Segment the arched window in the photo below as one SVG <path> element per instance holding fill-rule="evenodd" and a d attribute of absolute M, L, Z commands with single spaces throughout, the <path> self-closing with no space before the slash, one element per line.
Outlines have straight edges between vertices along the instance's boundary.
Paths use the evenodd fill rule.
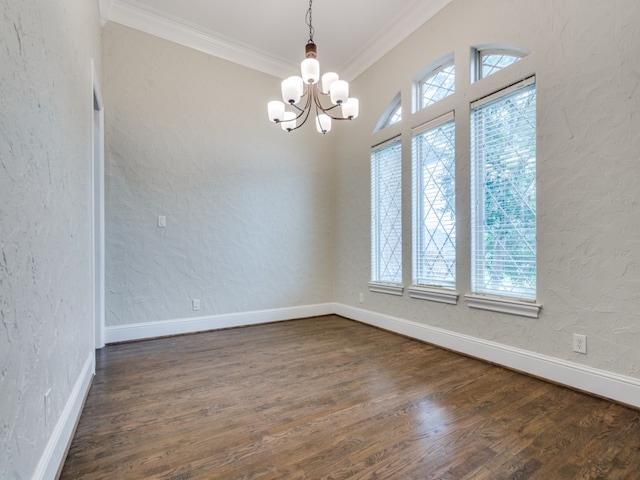
<path fill-rule="evenodd" d="M 428 68 L 425 72 L 416 79 L 414 91 L 416 111 L 423 109 L 433 104 L 454 93 L 455 89 L 455 67 L 453 55 L 449 55 L 434 65 L 435 67 Z"/>
<path fill-rule="evenodd" d="M 505 47 L 501 48 L 495 47 L 488 47 L 484 48 L 479 48 L 475 49 L 475 76 L 474 80 L 479 80 L 487 77 L 517 62 L 528 54 L 529 52 L 511 47 Z"/>
<path fill-rule="evenodd" d="M 392 110 L 388 117 L 386 122 L 385 122 L 384 126 L 389 126 L 399 122 L 402 118 L 402 108 L 400 103 L 399 101 L 396 107 Z"/>
<path fill-rule="evenodd" d="M 389 104 L 385 109 L 376 126 L 374 132 L 395 124 L 402 120 L 402 113 L 401 96 L 399 92 Z"/>

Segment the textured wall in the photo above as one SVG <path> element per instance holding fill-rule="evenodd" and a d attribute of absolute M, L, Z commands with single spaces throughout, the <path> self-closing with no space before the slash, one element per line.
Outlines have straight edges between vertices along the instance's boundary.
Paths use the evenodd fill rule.
<path fill-rule="evenodd" d="M 336 297 L 338 302 L 358 306 L 358 292 L 365 293 L 364 308 L 634 377 L 640 377 L 640 163 L 640 55 L 640 5 L 634 0 L 612 2 L 575 0 L 566 2 L 494 0 L 483 2 L 456 0 L 357 79 L 352 88 L 361 95 L 362 114 L 348 134 L 338 133 L 336 175 Z M 427 114 L 410 115 L 411 81 L 428 63 L 454 51 L 457 64 L 456 95 L 435 108 L 438 114 L 455 108 L 457 120 L 457 183 L 458 289 L 461 294 L 469 293 L 469 148 L 468 103 L 533 72 L 537 75 L 538 141 L 538 299 L 543 307 L 538 320 L 469 309 L 462 298 L 456 307 L 414 299 L 367 292 L 366 282 L 370 279 L 370 225 L 369 148 L 387 135 L 400 132 L 409 140 L 412 128 L 431 117 Z M 470 46 L 494 43 L 509 44 L 532 50 L 532 54 L 518 64 L 477 84 L 469 85 Z M 411 285 L 410 146 L 404 142 L 404 286 Z M 400 89 L 403 96 L 403 123 L 384 134 L 372 135 L 373 127 L 386 106 Z M 571 337 L 574 332 L 588 335 L 588 356 L 572 353 Z"/>
<path fill-rule="evenodd" d="M 107 161 L 106 217 L 107 326 L 320 303 L 333 300 L 332 228 L 333 222 L 332 178 L 333 174 L 332 137 L 318 135 L 311 124 L 289 135 L 267 121 L 266 101 L 279 97 L 280 80 L 110 22 L 103 28 L 103 60 Z M 201 310 L 195 313 L 190 307 L 193 297 L 201 300 Z M 167 228 L 157 228 L 157 215 L 166 215 Z"/>
<path fill-rule="evenodd" d="M 99 67 L 99 27 L 97 3 L 83 0 L 1 0 L 0 5 L 0 262 L 0 479 L 26 479 L 31 477 L 85 362 L 93 348 L 91 269 L 91 152 L 92 98 L 91 57 L 96 58 Z M 44 422 L 44 394 L 51 387 L 51 418 Z"/>

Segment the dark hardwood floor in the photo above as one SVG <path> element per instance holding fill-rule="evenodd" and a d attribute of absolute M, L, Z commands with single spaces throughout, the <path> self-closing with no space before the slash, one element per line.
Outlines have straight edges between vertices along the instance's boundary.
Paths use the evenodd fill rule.
<path fill-rule="evenodd" d="M 626 479 L 640 479 L 640 411 L 593 397 L 336 316 L 332 316 L 108 346 L 98 354 L 96 375 L 60 478 L 64 479 L 443 479 Z"/>

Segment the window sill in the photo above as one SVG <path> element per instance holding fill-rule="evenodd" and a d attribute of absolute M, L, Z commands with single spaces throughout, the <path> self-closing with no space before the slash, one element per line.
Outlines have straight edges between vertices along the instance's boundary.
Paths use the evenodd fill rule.
<path fill-rule="evenodd" d="M 533 318 L 537 318 L 542 305 L 530 302 L 515 300 L 509 300 L 498 297 L 493 297 L 478 295 L 471 295 L 465 295 L 468 307 L 473 308 L 509 314 Z"/>
<path fill-rule="evenodd" d="M 370 292 L 389 294 L 393 295 L 402 296 L 403 294 L 404 287 L 401 285 L 382 283 L 372 282 L 368 282 L 368 288 Z"/>
<path fill-rule="evenodd" d="M 455 305 L 457 303 L 459 295 L 458 292 L 444 289 L 421 287 L 414 286 L 408 288 L 409 295 L 411 298 L 436 302 Z"/>

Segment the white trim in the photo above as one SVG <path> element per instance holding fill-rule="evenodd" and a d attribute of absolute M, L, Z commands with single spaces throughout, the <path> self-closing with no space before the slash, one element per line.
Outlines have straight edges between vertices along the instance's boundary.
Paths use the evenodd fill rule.
<path fill-rule="evenodd" d="M 299 69 L 299 65 L 291 63 L 283 59 L 274 57 L 267 52 L 258 50 L 254 47 L 244 45 L 196 26 L 166 15 L 149 7 L 144 8 L 125 3 L 120 0 L 113 0 L 109 15 L 108 20 L 176 43 L 256 70 L 282 78 L 295 74 Z"/>
<path fill-rule="evenodd" d="M 451 0 L 432 0 L 428 2 L 419 0 L 410 5 L 397 15 L 397 19 L 393 24 L 378 35 L 365 48 L 360 50 L 339 69 L 341 77 L 349 81 L 353 80 L 409 36 L 451 2 Z"/>
<path fill-rule="evenodd" d="M 100 17 L 100 22 L 103 27 L 106 24 L 110 16 L 111 11 L 115 0 L 98 0 L 98 4 Z"/>
<path fill-rule="evenodd" d="M 472 308 L 485 310 L 533 318 L 538 318 L 541 305 L 536 303 L 502 298 L 469 294 L 464 296 L 468 307 Z"/>
<path fill-rule="evenodd" d="M 94 348 L 104 348 L 105 302 L 105 224 L 104 135 L 104 106 L 102 98 L 99 79 L 94 60 L 91 58 L 92 74 L 92 155 L 91 168 L 92 196 L 91 207 L 92 229 L 92 273 L 93 283 L 92 288 L 94 327 Z"/>
<path fill-rule="evenodd" d="M 556 358 L 408 320 L 338 303 L 326 303 L 314 305 L 173 320 L 143 324 L 134 324 L 107 328 L 107 339 L 108 343 L 240 326 L 325 315 L 334 314 L 426 342 L 444 348 L 529 374 L 544 379 L 629 405 L 640 408 L 640 379 L 605 371 Z"/>
<path fill-rule="evenodd" d="M 398 121 L 393 124 L 388 125 L 391 115 L 395 112 L 398 107 L 402 107 L 402 101 L 401 92 L 398 92 L 389 103 L 378 120 L 374 129 L 372 133 L 376 134 L 375 133 L 393 125 L 395 125 L 401 122 L 402 118 Z"/>
<path fill-rule="evenodd" d="M 478 108 L 493 101 L 536 83 L 535 75 L 533 75 L 520 81 L 474 101 L 470 105 L 470 109 L 473 110 Z"/>
<path fill-rule="evenodd" d="M 416 126 L 412 128 L 412 138 L 434 128 L 454 120 L 455 116 L 454 111 L 450 111 L 436 118 Z"/>
<path fill-rule="evenodd" d="M 336 304 L 336 314 L 364 323 L 397 333 L 496 364 L 586 392 L 636 407 L 640 407 L 640 379 L 617 374 L 552 357 L 423 324 L 342 304 Z"/>
<path fill-rule="evenodd" d="M 300 69 L 298 65 L 276 57 L 264 51 L 256 51 L 256 47 L 251 47 L 188 23 L 176 18 L 172 18 L 149 7 L 135 6 L 119 0 L 99 0 L 100 13 L 103 26 L 109 20 L 179 44 L 282 78 L 296 73 Z M 428 2 L 416 0 L 399 13 L 391 26 L 384 31 L 351 58 L 340 68 L 341 78 L 351 81 L 371 66 L 446 6 L 452 0 L 432 0 Z"/>
<path fill-rule="evenodd" d="M 402 296 L 404 288 L 402 285 L 389 284 L 385 283 L 370 282 L 367 284 L 370 292 L 389 294 L 393 295 Z"/>
<path fill-rule="evenodd" d="M 401 134 L 397 134 L 390 138 L 374 145 L 371 148 L 372 153 L 381 149 L 386 148 L 397 143 L 401 143 Z"/>
<path fill-rule="evenodd" d="M 51 435 L 34 473 L 32 480 L 51 479 L 57 478 L 64 464 L 68 449 L 73 438 L 76 426 L 80 418 L 85 401 L 91 385 L 95 370 L 95 355 L 93 349 L 85 362 L 80 374 L 77 379 L 63 411 Z"/>
<path fill-rule="evenodd" d="M 412 85 L 411 110 L 414 115 L 427 108 L 440 102 L 436 102 L 423 107 L 422 102 L 422 85 L 424 81 L 442 70 L 451 66 L 455 66 L 455 59 L 454 52 L 450 52 L 427 65 L 416 75 L 412 78 Z M 454 92 L 446 97 L 442 98 L 441 101 L 450 96 L 455 94 L 455 83 L 454 85 Z"/>
<path fill-rule="evenodd" d="M 455 305 L 457 302 L 459 296 L 458 292 L 455 291 L 437 288 L 432 288 L 413 286 L 407 289 L 411 298 Z"/>
<path fill-rule="evenodd" d="M 321 304 L 254 311 L 223 314 L 140 323 L 106 327 L 106 343 L 112 343 L 160 337 L 174 335 L 250 325 L 326 315 L 334 313 L 334 303 Z"/>
<path fill-rule="evenodd" d="M 498 71 L 495 71 L 486 77 L 483 77 L 482 72 L 482 58 L 484 55 L 499 54 L 511 56 L 519 58 L 518 62 L 532 52 L 522 48 L 504 44 L 484 44 L 482 45 L 477 45 L 472 47 L 471 62 L 471 83 L 474 83 L 490 76 Z"/>

